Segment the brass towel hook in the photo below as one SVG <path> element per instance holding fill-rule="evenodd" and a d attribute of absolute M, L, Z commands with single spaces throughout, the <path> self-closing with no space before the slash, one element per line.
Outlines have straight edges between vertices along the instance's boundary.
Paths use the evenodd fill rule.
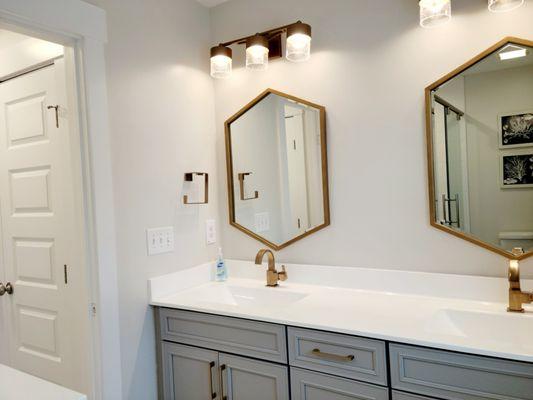
<path fill-rule="evenodd" d="M 193 204 L 207 204 L 208 202 L 208 173 L 200 172 L 187 172 L 189 173 L 185 173 L 185 175 L 184 180 L 188 182 L 192 182 L 195 175 L 202 176 L 204 176 L 204 184 L 205 182 L 204 191 L 204 201 L 202 202 L 189 202 L 188 199 L 188 195 L 183 195 L 183 200 L 184 204 L 190 205 Z"/>
<path fill-rule="evenodd" d="M 239 184 L 240 188 L 240 199 L 244 201 L 247 200 L 258 199 L 259 195 L 258 191 L 254 191 L 254 195 L 255 196 L 246 198 L 245 195 L 244 187 L 244 183 L 245 177 L 252 174 L 251 172 L 248 172 L 244 173 L 238 173 Z"/>

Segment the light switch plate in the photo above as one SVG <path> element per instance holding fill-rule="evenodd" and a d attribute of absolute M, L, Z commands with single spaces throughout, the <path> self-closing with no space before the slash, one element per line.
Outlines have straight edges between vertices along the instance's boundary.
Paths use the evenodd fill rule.
<path fill-rule="evenodd" d="M 216 243 L 216 221 L 213 219 L 209 219 L 207 220 L 206 221 L 206 242 L 208 245 Z"/>
<path fill-rule="evenodd" d="M 270 230 L 270 226 L 269 213 L 267 212 L 263 212 L 261 213 L 257 213 L 254 215 L 255 229 L 256 233 L 264 232 Z"/>
<path fill-rule="evenodd" d="M 147 229 L 147 243 L 148 255 L 153 255 L 171 252 L 174 250 L 174 232 L 173 227 L 163 227 L 157 228 Z"/>

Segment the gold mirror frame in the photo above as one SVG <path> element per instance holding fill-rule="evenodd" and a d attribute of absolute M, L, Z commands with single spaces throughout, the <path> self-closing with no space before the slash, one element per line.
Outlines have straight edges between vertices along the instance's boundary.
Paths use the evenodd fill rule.
<path fill-rule="evenodd" d="M 226 164 L 227 172 L 227 182 L 230 225 L 238 229 L 246 234 L 263 243 L 274 250 L 280 250 L 299 240 L 316 232 L 330 225 L 329 194 L 327 158 L 326 121 L 325 107 L 282 92 L 277 91 L 269 88 L 267 89 L 232 116 L 225 123 Z M 277 95 L 285 98 L 317 109 L 320 115 L 321 164 L 322 174 L 324 222 L 310 230 L 281 244 L 277 244 L 273 243 L 236 222 L 235 217 L 234 181 L 233 176 L 233 163 L 231 143 L 231 130 L 230 125 L 270 94 Z"/>
<path fill-rule="evenodd" d="M 427 87 L 425 88 L 426 124 L 426 130 L 428 173 L 429 197 L 430 220 L 431 226 L 482 247 L 510 259 L 517 260 L 522 260 L 527 258 L 533 256 L 533 250 L 520 255 L 516 255 L 511 252 L 502 249 L 496 246 L 478 239 L 474 236 L 457 231 L 449 227 L 440 224 L 435 221 L 436 207 L 434 172 L 433 145 L 432 118 L 432 108 L 431 93 L 435 89 L 454 78 L 466 70 L 484 59 L 507 44 L 515 44 L 533 47 L 533 41 L 512 37 L 506 37 L 500 41 L 470 60 Z"/>

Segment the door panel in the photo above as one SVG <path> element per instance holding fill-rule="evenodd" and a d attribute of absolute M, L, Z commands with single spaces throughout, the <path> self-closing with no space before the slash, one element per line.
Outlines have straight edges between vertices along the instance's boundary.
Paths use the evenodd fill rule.
<path fill-rule="evenodd" d="M 198 400 L 219 399 L 218 382 L 218 352 L 165 342 L 163 342 L 162 349 L 164 400 Z"/>
<path fill-rule="evenodd" d="M 14 294 L 8 297 L 9 305 L 5 319 L 10 325 L 9 340 L 10 366 L 73 389 L 86 392 L 88 379 L 84 363 L 86 340 L 84 331 L 87 317 L 86 300 L 83 294 L 83 260 L 74 201 L 74 181 L 72 171 L 68 120 L 62 117 L 58 128 L 54 108 L 47 108 L 59 104 L 66 115 L 64 60 L 58 60 L 55 64 L 0 84 L 0 208 L 2 219 L 5 280 L 14 284 Z M 67 282 L 65 275 L 65 265 L 72 272 Z"/>
<path fill-rule="evenodd" d="M 219 361 L 221 368 L 221 392 L 222 396 L 226 396 L 228 400 L 289 400 L 288 368 L 284 366 L 278 365 L 271 363 L 247 359 L 240 357 L 219 353 Z"/>

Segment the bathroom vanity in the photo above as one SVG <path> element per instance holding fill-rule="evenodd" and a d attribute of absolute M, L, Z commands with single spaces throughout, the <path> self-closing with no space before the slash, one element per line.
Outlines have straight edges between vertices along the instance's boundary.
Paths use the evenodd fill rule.
<path fill-rule="evenodd" d="M 505 279 L 458 276 L 390 271 L 375 271 L 353 268 L 287 266 L 291 281 L 276 288 L 265 288 L 263 268 L 241 261 L 229 261 L 232 279 L 223 283 L 209 281 L 213 266 L 207 265 L 154 279 L 150 282 L 151 302 L 155 309 L 161 399 L 291 399 L 295 400 L 328 399 L 336 400 L 359 399 L 396 400 L 437 399 L 465 400 L 496 399 L 533 399 L 533 346 L 529 336 L 533 326 L 532 309 L 521 315 L 506 313 L 505 295 L 498 298 L 498 291 L 508 283 Z M 445 290 L 453 288 L 454 297 L 444 297 Z M 391 293 L 395 283 L 406 290 Z M 358 282 L 351 287 L 341 283 Z"/>

